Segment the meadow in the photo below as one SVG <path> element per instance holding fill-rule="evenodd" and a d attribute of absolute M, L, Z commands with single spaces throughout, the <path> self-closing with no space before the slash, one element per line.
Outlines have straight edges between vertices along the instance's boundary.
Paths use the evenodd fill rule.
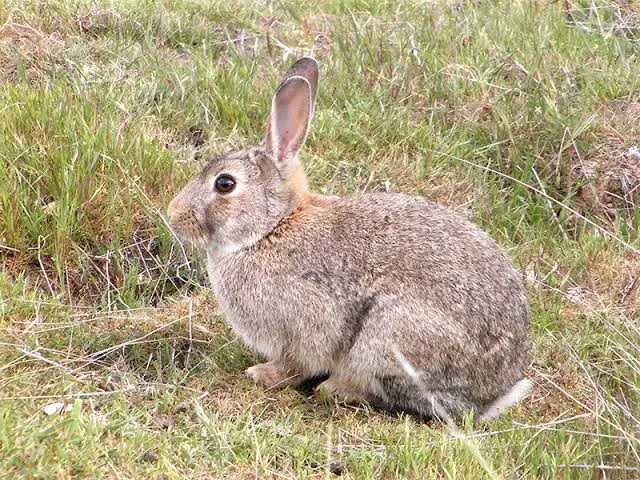
<path fill-rule="evenodd" d="M 631 0 L 432 0 L 288 0 L 4 1 L 0 10 L 0 478 L 366 478 L 503 479 L 520 478 L 603 479 L 640 478 L 640 99 L 640 2 Z M 470 217 L 503 246 L 526 281 L 533 313 L 528 375 L 536 385 L 524 403 L 490 425 L 463 424 L 458 429 L 305 396 L 293 390 L 271 391 L 254 386 L 242 371 L 259 360 L 234 338 L 208 288 L 203 254 L 176 240 L 164 220 L 167 203 L 210 157 L 263 139 L 271 99 L 282 72 L 302 54 L 319 59 L 321 80 L 313 129 L 301 157 L 315 191 L 343 196 L 381 190 L 425 195 Z"/>

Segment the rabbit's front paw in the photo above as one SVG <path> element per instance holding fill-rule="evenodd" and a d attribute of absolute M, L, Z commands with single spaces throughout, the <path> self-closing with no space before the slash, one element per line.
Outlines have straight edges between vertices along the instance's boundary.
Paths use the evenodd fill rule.
<path fill-rule="evenodd" d="M 247 376 L 253 380 L 257 384 L 262 385 L 267 388 L 284 388 L 288 386 L 293 386 L 299 384 L 302 375 L 293 373 L 278 363 L 272 361 L 266 363 L 258 364 L 251 367 L 246 370 Z"/>

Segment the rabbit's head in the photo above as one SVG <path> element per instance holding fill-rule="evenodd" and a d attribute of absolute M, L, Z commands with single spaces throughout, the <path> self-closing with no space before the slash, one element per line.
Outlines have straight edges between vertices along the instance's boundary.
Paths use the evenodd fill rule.
<path fill-rule="evenodd" d="M 248 149 L 219 156 L 210 160 L 197 177 L 190 181 L 168 206 L 169 223 L 177 235 L 199 247 L 223 251 L 233 251 L 250 246 L 265 236 L 287 215 L 303 202 L 307 192 L 307 179 L 297 156 L 307 136 L 314 109 L 318 78 L 318 66 L 315 60 L 306 57 L 297 61 L 289 70 L 273 97 L 269 126 L 263 143 Z"/>

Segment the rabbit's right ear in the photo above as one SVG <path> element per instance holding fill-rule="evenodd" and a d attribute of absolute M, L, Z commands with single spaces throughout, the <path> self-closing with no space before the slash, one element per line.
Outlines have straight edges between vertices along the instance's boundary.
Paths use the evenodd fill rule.
<path fill-rule="evenodd" d="M 312 114 L 315 107 L 315 103 L 318 86 L 319 70 L 318 64 L 316 60 L 310 57 L 303 57 L 294 63 L 285 74 L 282 83 L 283 83 L 288 79 L 294 76 L 299 76 L 307 80 L 311 89 L 311 94 Z"/>
<path fill-rule="evenodd" d="M 313 113 L 318 82 L 318 66 L 316 61 L 309 57 L 305 57 L 296 62 L 285 75 L 284 79 L 273 98 L 270 121 L 265 144 L 270 148 L 276 163 L 279 167 L 290 158 L 295 158 L 307 138 Z"/>

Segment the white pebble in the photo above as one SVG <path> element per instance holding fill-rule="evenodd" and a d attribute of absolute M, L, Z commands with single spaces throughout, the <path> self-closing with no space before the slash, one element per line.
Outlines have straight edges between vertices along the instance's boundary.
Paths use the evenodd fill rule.
<path fill-rule="evenodd" d="M 73 408 L 71 404 L 66 404 L 62 402 L 55 402 L 48 405 L 44 407 L 44 412 L 48 415 L 60 414 L 69 411 Z"/>

